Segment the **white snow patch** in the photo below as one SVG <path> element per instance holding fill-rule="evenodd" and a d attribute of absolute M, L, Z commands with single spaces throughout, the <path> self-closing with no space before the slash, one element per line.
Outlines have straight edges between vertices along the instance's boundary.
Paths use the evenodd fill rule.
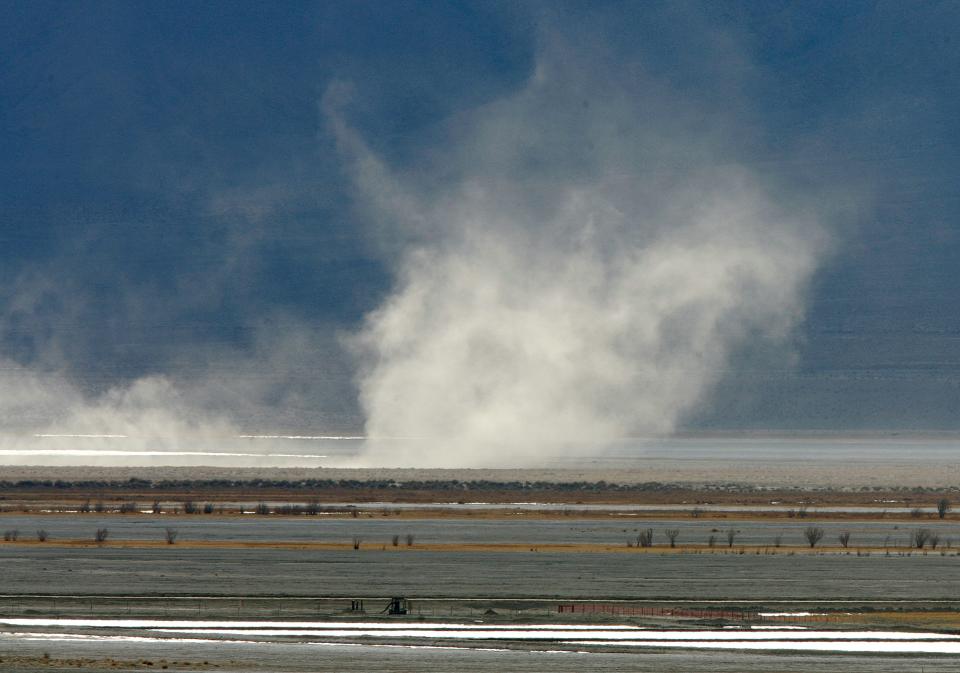
<path fill-rule="evenodd" d="M 706 649 L 766 650 L 778 650 L 872 653 L 960 654 L 960 642 L 886 641 L 852 641 L 846 640 L 818 641 L 785 640 L 775 641 L 692 641 L 650 640 L 646 641 L 618 641 L 616 646 Z M 612 641 L 594 640 L 590 641 L 571 641 L 567 644 L 584 645 L 611 645 Z"/>

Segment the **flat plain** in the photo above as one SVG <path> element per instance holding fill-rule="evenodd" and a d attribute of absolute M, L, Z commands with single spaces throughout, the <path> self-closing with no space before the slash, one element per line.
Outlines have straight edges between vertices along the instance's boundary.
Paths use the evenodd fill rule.
<path fill-rule="evenodd" d="M 890 467 L 887 463 L 841 489 L 796 464 L 781 464 L 776 482 L 751 483 L 749 469 L 730 482 L 697 481 L 675 464 L 670 482 L 629 479 L 604 483 L 605 470 L 494 471 L 268 470 L 169 468 L 7 468 L 0 503 L 0 568 L 0 619 L 56 618 L 57 624 L 0 626 L 0 659 L 17 670 L 273 670 L 445 670 L 824 671 L 951 670 L 948 654 L 885 650 L 874 635 L 860 643 L 867 652 L 800 652 L 792 640 L 773 650 L 730 650 L 711 643 L 715 629 L 775 629 L 925 633 L 948 640 L 960 632 L 960 520 L 952 510 L 938 516 L 937 500 L 956 498 L 954 489 L 915 482 L 872 481 Z M 706 649 L 503 639 L 439 641 L 415 637 L 284 634 L 269 626 L 257 634 L 197 636 L 145 629 L 66 624 L 62 619 L 188 619 L 214 626 L 230 619 L 275 624 L 381 621 L 391 628 L 424 622 L 529 627 L 570 624 L 682 630 L 706 634 Z M 380 614 L 392 596 L 409 600 L 407 615 Z M 812 547 L 807 535 L 819 530 Z"/>

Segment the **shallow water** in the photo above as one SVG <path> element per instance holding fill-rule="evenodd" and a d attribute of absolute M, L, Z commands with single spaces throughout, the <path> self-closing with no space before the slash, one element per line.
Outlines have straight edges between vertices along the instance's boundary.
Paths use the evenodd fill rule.
<path fill-rule="evenodd" d="M 222 548 L 189 548 L 176 545 L 142 549 L 110 547 L 63 548 L 42 545 L 18 546 L 0 544 L 0 562 L 4 570 L 3 592 L 13 594 L 296 596 L 489 598 L 623 599 L 801 601 L 863 600 L 872 601 L 955 601 L 960 592 L 957 556 L 842 556 L 834 555 L 674 554 L 501 552 L 389 550 L 389 545 L 361 551 Z"/>
<path fill-rule="evenodd" d="M 804 530 L 811 524 L 824 529 L 823 545 L 837 546 L 840 533 L 849 531 L 851 551 L 859 547 L 909 547 L 911 534 L 918 528 L 926 528 L 939 535 L 941 546 L 960 546 L 960 527 L 956 523 L 924 519 L 916 521 L 823 522 L 809 519 L 785 519 L 769 521 L 728 521 L 682 517 L 647 521 L 616 518 L 603 520 L 566 517 L 559 520 L 516 519 L 419 519 L 401 520 L 380 516 L 383 508 L 371 507 L 364 510 L 375 516 L 351 518 L 250 516 L 242 519 L 236 517 L 127 515 L 4 514 L 0 519 L 3 530 L 19 530 L 22 539 L 33 538 L 37 529 L 45 529 L 51 539 L 91 539 L 96 528 L 108 528 L 111 539 L 164 540 L 167 527 L 176 528 L 179 541 L 232 541 L 349 542 L 357 536 L 370 546 L 391 545 L 394 534 L 401 536 L 400 545 L 405 544 L 405 535 L 413 535 L 415 543 L 603 544 L 621 546 L 634 541 L 641 530 L 653 529 L 655 546 L 667 545 L 666 530 L 679 530 L 678 544 L 704 545 L 712 535 L 720 549 L 725 545 L 727 530 L 735 529 L 735 545 L 775 545 L 778 537 L 787 546 L 805 545 Z"/>

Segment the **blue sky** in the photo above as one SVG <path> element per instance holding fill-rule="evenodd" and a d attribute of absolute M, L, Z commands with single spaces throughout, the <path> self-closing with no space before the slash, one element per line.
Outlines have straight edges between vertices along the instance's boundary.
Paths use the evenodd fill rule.
<path fill-rule="evenodd" d="M 467 122 L 528 86 L 547 42 L 559 62 L 590 59 L 602 92 L 630 89 L 629 105 L 690 143 L 638 157 L 635 173 L 694 171 L 702 161 L 746 167 L 784 208 L 813 199 L 831 202 L 823 221 L 831 240 L 803 294 L 803 314 L 782 344 L 739 340 L 716 381 L 678 420 L 680 429 L 765 430 L 960 430 L 960 5 L 948 2 L 581 3 L 327 2 L 312 3 L 82 2 L 0 2 L 0 358 L 8 390 L 25 374 L 55 377 L 92 396 L 152 374 L 201 385 L 214 406 L 227 410 L 241 398 L 247 425 L 322 430 L 362 429 L 364 419 L 355 381 L 362 364 L 342 341 L 397 288 L 396 246 L 372 221 L 322 102 L 333 85 L 350 87 L 344 114 L 365 147 L 396 175 L 456 181 L 465 168 L 444 158 Z M 584 171 L 581 154 L 540 150 L 535 160 L 550 163 L 550 180 Z M 571 90 L 557 98 L 574 116 L 599 101 Z"/>

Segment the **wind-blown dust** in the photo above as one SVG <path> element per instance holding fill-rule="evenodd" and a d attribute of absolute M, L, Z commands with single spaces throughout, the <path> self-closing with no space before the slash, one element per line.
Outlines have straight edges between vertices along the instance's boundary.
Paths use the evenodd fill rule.
<path fill-rule="evenodd" d="M 575 446 L 596 453 L 618 438 L 669 434 L 683 416 L 703 401 L 726 368 L 732 352 L 757 339 L 783 340 L 802 317 L 806 287 L 824 246 L 823 230 L 813 216 L 777 207 L 769 185 L 745 167 L 728 162 L 716 135 L 730 123 L 683 122 L 684 102 L 647 82 L 628 86 L 547 54 L 525 87 L 450 124 L 447 148 L 427 157 L 418 173 L 392 171 L 348 124 L 343 112 L 349 102 L 342 86 L 329 92 L 324 106 L 343 153 L 350 158 L 360 199 L 398 259 L 395 288 L 354 339 L 361 366 L 361 401 L 367 417 L 369 463 L 408 466 L 481 466 L 543 463 Z"/>

